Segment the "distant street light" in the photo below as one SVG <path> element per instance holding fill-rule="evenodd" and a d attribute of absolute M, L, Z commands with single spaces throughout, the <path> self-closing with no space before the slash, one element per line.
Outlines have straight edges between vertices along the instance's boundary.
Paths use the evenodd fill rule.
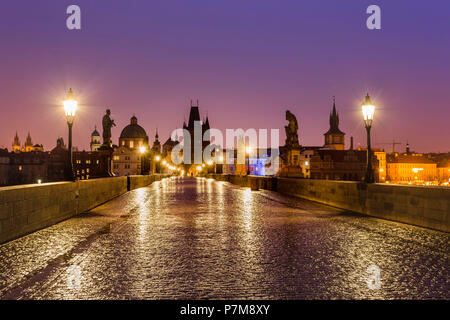
<path fill-rule="evenodd" d="M 145 173 L 145 167 L 144 169 L 145 163 L 145 157 L 147 149 L 145 146 L 141 146 L 139 149 L 141 156 L 141 175 L 144 175 Z"/>
<path fill-rule="evenodd" d="M 160 155 L 156 155 L 154 158 L 154 171 L 157 173 L 159 173 L 160 169 L 159 171 L 159 162 L 161 159 Z"/>
<path fill-rule="evenodd" d="M 73 162 L 72 139 L 72 129 L 76 111 L 77 107 L 77 102 L 74 97 L 72 89 L 70 88 L 68 93 L 67 98 L 63 103 L 66 119 L 68 125 L 69 133 L 68 149 L 69 155 L 69 160 L 67 171 L 67 176 L 66 178 L 70 181 L 75 181 L 75 177 L 73 167 Z"/>
<path fill-rule="evenodd" d="M 367 133 L 367 165 L 365 179 L 365 183 L 374 183 L 374 175 L 372 167 L 372 159 L 371 144 L 370 133 L 372 125 L 374 115 L 375 107 L 372 102 L 369 95 L 367 94 L 364 101 L 362 105 L 362 111 L 365 125 Z"/>
<path fill-rule="evenodd" d="M 250 175 L 250 154 L 252 151 L 252 150 L 251 146 L 247 146 L 245 149 L 248 161 L 247 165 L 247 169 L 246 171 L 247 175 Z"/>

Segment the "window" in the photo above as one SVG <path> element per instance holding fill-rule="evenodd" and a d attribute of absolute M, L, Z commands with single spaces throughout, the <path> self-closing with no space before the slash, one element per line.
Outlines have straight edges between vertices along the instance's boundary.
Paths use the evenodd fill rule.
<path fill-rule="evenodd" d="M 91 162 L 91 160 L 86 160 L 86 164 L 90 164 Z"/>
<path fill-rule="evenodd" d="M 134 141 L 129 141 L 129 147 L 132 148 L 134 147 Z"/>
<path fill-rule="evenodd" d="M 126 161 L 129 161 L 130 159 L 129 155 L 128 157 L 127 155 L 125 158 Z"/>
<path fill-rule="evenodd" d="M 116 161 L 120 160 L 120 156 L 116 155 L 114 157 L 113 155 L 113 160 Z"/>

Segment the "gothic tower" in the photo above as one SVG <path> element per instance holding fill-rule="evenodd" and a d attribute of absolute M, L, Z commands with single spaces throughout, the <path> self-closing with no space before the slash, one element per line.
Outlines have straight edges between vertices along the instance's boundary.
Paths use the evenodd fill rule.
<path fill-rule="evenodd" d="M 31 136 L 29 132 L 28 133 L 25 143 L 25 152 L 29 152 L 33 151 L 33 145 Z"/>
<path fill-rule="evenodd" d="M 12 148 L 13 152 L 20 152 L 20 142 L 17 132 L 17 130 L 12 144 Z"/>
<path fill-rule="evenodd" d="M 156 154 L 160 154 L 161 152 L 161 143 L 159 141 L 159 137 L 158 132 L 156 129 L 155 139 L 152 147 L 152 151 Z"/>
<path fill-rule="evenodd" d="M 95 130 L 92 132 L 91 137 L 90 147 L 91 151 L 98 151 L 101 145 L 100 135 L 98 131 L 97 131 L 95 126 Z"/>
<path fill-rule="evenodd" d="M 210 138 L 208 134 L 203 142 L 204 133 L 210 128 L 210 124 L 207 116 L 204 122 L 201 121 L 199 109 L 199 103 L 198 99 L 196 105 L 193 104 L 192 100 L 191 100 L 189 120 L 188 119 L 188 124 L 184 123 L 182 128 L 188 131 L 190 135 L 191 147 L 191 161 L 192 165 L 195 161 L 194 156 L 195 149 L 194 151 L 194 145 L 202 145 L 201 155 L 202 157 L 204 149 L 210 144 Z M 195 137 L 194 132 L 194 127 L 195 125 L 199 126 L 201 130 L 201 136 Z M 202 141 L 194 141 L 196 137 L 197 138 Z M 189 140 L 183 139 L 187 142 Z"/>
<path fill-rule="evenodd" d="M 324 148 L 335 150 L 345 150 L 345 143 L 344 141 L 345 133 L 339 129 L 339 116 L 336 110 L 335 100 L 333 97 L 333 108 L 329 118 L 330 129 L 324 134 L 325 140 Z"/>

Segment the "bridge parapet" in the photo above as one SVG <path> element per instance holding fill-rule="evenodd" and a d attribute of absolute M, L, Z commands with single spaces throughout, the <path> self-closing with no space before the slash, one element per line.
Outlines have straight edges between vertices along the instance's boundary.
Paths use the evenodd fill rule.
<path fill-rule="evenodd" d="M 251 176 L 213 175 L 209 176 L 218 180 L 230 182 L 245 187 L 250 187 L 254 189 L 264 189 L 278 192 L 282 194 L 299 197 L 347 210 L 364 214 L 375 217 L 424 227 L 446 232 L 450 232 L 450 188 L 440 187 L 425 187 L 404 185 L 382 184 L 367 184 L 363 182 L 283 178 L 274 178 Z"/>
<path fill-rule="evenodd" d="M 131 190 L 148 185 L 167 176 L 165 175 L 156 175 L 154 176 L 143 176 L 117 177 L 83 180 L 72 182 L 61 182 L 1 187 L 0 192 L 0 244 L 54 224 L 89 210 Z"/>

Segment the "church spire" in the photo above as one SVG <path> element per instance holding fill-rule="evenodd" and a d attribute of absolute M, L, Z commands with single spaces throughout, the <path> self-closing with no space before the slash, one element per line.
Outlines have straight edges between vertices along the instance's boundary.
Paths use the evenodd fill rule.
<path fill-rule="evenodd" d="M 333 98 L 333 108 L 329 118 L 330 130 L 333 131 L 340 131 L 339 128 L 339 116 L 336 110 L 335 99 L 334 95 Z"/>
<path fill-rule="evenodd" d="M 14 152 L 16 152 L 20 151 L 20 142 L 17 131 L 16 132 L 12 145 L 12 148 Z"/>
<path fill-rule="evenodd" d="M 25 142 L 25 146 L 32 146 L 32 139 L 29 131 Z"/>
<path fill-rule="evenodd" d="M 324 147 L 327 148 L 337 150 L 344 150 L 345 145 L 344 142 L 344 135 L 346 134 L 339 129 L 339 115 L 336 108 L 335 98 L 333 95 L 333 106 L 329 118 L 330 129 L 324 134 L 325 138 L 325 142 Z"/>

